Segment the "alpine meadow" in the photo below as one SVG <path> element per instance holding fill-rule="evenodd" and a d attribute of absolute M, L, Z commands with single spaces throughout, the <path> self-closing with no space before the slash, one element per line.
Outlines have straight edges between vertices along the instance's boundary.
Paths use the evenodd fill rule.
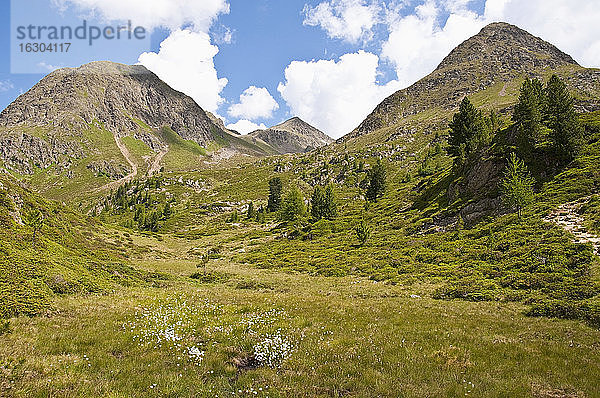
<path fill-rule="evenodd" d="M 189 96 L 171 87 L 146 67 L 105 61 L 54 70 L 0 113 L 0 397 L 548 397 L 600 397 L 600 69 L 581 67 L 574 59 L 550 43 L 506 22 L 491 23 L 450 52 L 430 75 L 384 99 L 353 131 L 336 140 L 296 115 L 272 127 L 241 134 Z"/>

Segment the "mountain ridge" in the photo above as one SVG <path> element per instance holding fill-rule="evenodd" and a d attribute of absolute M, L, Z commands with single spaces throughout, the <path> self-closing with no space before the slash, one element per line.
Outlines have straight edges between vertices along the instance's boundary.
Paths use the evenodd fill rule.
<path fill-rule="evenodd" d="M 433 72 L 406 88 L 396 92 L 385 99 L 351 132 L 339 139 L 338 143 L 346 142 L 396 124 L 407 118 L 429 109 L 437 108 L 445 112 L 454 111 L 463 97 L 479 92 L 498 84 L 505 84 L 498 90 L 500 95 L 505 95 L 506 85 L 524 75 L 540 76 L 544 71 L 564 69 L 582 74 L 574 81 L 570 82 L 571 87 L 581 89 L 583 96 L 595 97 L 588 92 L 600 89 L 597 85 L 591 90 L 587 87 L 576 87 L 580 82 L 595 83 L 594 69 L 583 68 L 570 56 L 551 44 L 514 25 L 502 22 L 496 22 L 483 27 L 479 33 L 460 44 L 447 55 Z M 582 106 L 587 105 L 590 110 L 600 109 L 600 101 L 596 100 L 589 104 L 581 101 Z"/>
<path fill-rule="evenodd" d="M 263 142 L 272 147 L 280 154 L 293 153 L 303 153 L 332 143 L 334 140 L 321 131 L 312 126 L 296 116 L 279 124 L 264 130 L 257 130 L 247 135 L 248 139 Z"/>
<path fill-rule="evenodd" d="M 135 169 L 125 152 L 134 153 L 139 171 L 153 173 L 159 166 L 172 165 L 171 169 L 185 169 L 206 167 L 204 160 L 209 158 L 222 159 L 225 150 L 227 159 L 237 155 L 264 156 L 274 153 L 271 149 L 249 143 L 220 125 L 214 116 L 206 112 L 190 97 L 172 88 L 143 66 L 120 64 L 108 61 L 97 61 L 74 68 L 64 68 L 52 72 L 6 107 L 0 114 L 0 161 L 3 166 L 19 174 L 32 176 L 39 168 L 45 175 L 47 188 L 84 181 L 90 192 L 126 175 L 135 175 Z M 182 157 L 187 157 L 189 161 L 182 163 Z M 128 151 L 122 149 L 128 145 Z"/>

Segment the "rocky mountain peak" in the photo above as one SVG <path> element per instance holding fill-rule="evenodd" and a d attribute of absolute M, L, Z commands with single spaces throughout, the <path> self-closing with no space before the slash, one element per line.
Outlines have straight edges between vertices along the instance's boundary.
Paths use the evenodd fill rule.
<path fill-rule="evenodd" d="M 513 25 L 499 22 L 487 25 L 476 35 L 466 40 L 449 53 L 432 73 L 405 89 L 398 91 L 387 98 L 352 132 L 339 140 L 346 141 L 383 128 L 393 126 L 408 118 L 433 107 L 437 108 L 440 114 L 455 110 L 462 98 L 500 83 L 498 96 L 506 96 L 507 84 L 516 79 L 521 79 L 524 74 L 542 78 L 550 71 L 568 68 L 580 69 L 586 72 L 577 79 L 587 82 L 594 80 L 593 71 L 581 68 L 574 59 L 553 45 Z M 584 88 L 593 85 L 586 83 L 579 85 Z M 440 120 L 441 126 L 445 122 Z"/>
<path fill-rule="evenodd" d="M 501 22 L 496 22 L 486 26 L 476 35 L 465 41 L 457 47 L 441 62 L 436 71 L 461 67 L 476 62 L 482 67 L 494 67 L 493 71 L 502 72 L 508 70 L 522 70 L 526 67 L 543 68 L 556 68 L 567 64 L 577 65 L 576 61 L 553 45 L 539 38 L 516 26 Z"/>
<path fill-rule="evenodd" d="M 327 140 L 328 136 L 327 136 L 319 130 L 315 128 L 298 117 L 294 117 L 282 123 L 272 127 L 272 129 L 287 131 L 292 133 L 319 136 L 322 140 Z"/>
<path fill-rule="evenodd" d="M 227 152 L 228 158 L 237 154 L 260 156 L 274 152 L 268 148 L 259 148 L 249 144 L 227 129 L 219 119 L 207 113 L 190 97 L 173 89 L 144 67 L 140 65 L 126 65 L 105 61 L 88 63 L 80 67 L 59 69 L 46 76 L 27 92 L 18 98 L 0 113 L 0 161 L 13 170 L 25 174 L 32 174 L 36 166 L 46 170 L 56 165 L 54 173 L 65 174 L 70 180 L 73 173 L 72 167 L 75 161 L 87 162 L 87 167 L 98 175 L 102 173 L 114 179 L 122 177 L 133 164 L 121 148 L 121 138 L 128 136 L 141 141 L 148 146 L 151 151 L 160 155 L 153 168 L 157 168 L 172 142 L 192 141 L 203 148 L 216 147 Z M 125 159 L 114 155 L 118 149 Z M 113 163 L 107 163 L 106 159 L 112 159 Z M 129 167 L 122 160 L 127 160 Z"/>
<path fill-rule="evenodd" d="M 117 74 L 125 76 L 130 75 L 148 75 L 153 73 L 142 65 L 130 65 L 112 62 L 110 61 L 94 61 L 75 68 L 65 68 L 57 70 L 57 73 L 67 73 L 71 72 L 80 73 L 88 73 L 102 75 Z"/>
<path fill-rule="evenodd" d="M 54 71 L 45 77 L 26 93 L 22 95 L 5 109 L 0 115 L 0 127 L 41 127 L 54 130 L 74 132 L 83 130 L 96 121 L 101 123 L 106 129 L 116 135 L 123 135 L 143 129 L 143 125 L 156 130 L 167 125 L 183 138 L 192 140 L 205 147 L 213 140 L 214 131 L 223 132 L 190 97 L 173 89 L 163 82 L 154 74 L 141 65 L 126 65 L 105 61 L 90 63 L 77 68 L 65 68 Z"/>
<path fill-rule="evenodd" d="M 280 153 L 300 153 L 309 151 L 329 144 L 333 142 L 331 138 L 322 132 L 304 121 L 298 117 L 294 117 L 282 123 L 265 130 L 258 130 L 248 135 L 250 138 L 262 141 L 268 144 Z"/>

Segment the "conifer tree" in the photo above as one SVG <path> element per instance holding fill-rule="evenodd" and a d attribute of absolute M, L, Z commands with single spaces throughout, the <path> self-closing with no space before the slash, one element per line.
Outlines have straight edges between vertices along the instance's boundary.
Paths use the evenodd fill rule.
<path fill-rule="evenodd" d="M 545 92 L 547 106 L 546 111 L 547 127 L 551 130 L 550 137 L 554 147 L 563 163 L 567 163 L 573 159 L 577 154 L 581 141 L 583 130 L 579 122 L 578 117 L 573 105 L 573 99 L 564 83 L 554 74 L 547 84 Z"/>
<path fill-rule="evenodd" d="M 165 220 L 169 218 L 172 214 L 172 210 L 169 202 L 167 201 L 164 206 L 163 211 L 163 217 Z"/>
<path fill-rule="evenodd" d="M 321 186 L 317 185 L 314 190 L 311 199 L 311 215 L 314 221 L 320 221 L 324 216 L 324 210 L 325 194 Z"/>
<path fill-rule="evenodd" d="M 519 101 L 515 108 L 513 116 L 513 120 L 518 131 L 519 145 L 524 152 L 529 154 L 536 144 L 540 141 L 541 133 L 543 129 L 543 111 L 545 108 L 545 98 L 542 83 L 537 79 L 531 79 L 527 78 L 523 83 L 520 90 Z"/>
<path fill-rule="evenodd" d="M 311 215 L 314 221 L 318 221 L 324 219 L 333 220 L 337 215 L 337 206 L 335 200 L 334 188 L 333 184 L 328 184 L 324 189 L 320 186 L 316 186 L 311 197 Z"/>
<path fill-rule="evenodd" d="M 361 246 L 365 246 L 364 245 L 370 236 L 371 234 L 371 230 L 366 221 L 362 218 L 355 228 L 355 232 L 359 241 Z"/>
<path fill-rule="evenodd" d="M 524 162 L 513 153 L 510 157 L 504 173 L 504 177 L 501 183 L 501 190 L 505 204 L 511 208 L 518 211 L 519 218 L 521 217 L 522 209 L 527 205 L 533 201 L 534 195 L 533 189 L 535 181 L 531 176 Z"/>
<path fill-rule="evenodd" d="M 378 159 L 377 164 L 374 166 L 369 175 L 369 185 L 366 192 L 366 196 L 369 201 L 375 202 L 384 195 L 386 187 L 386 171 L 385 167 L 380 159 Z"/>
<path fill-rule="evenodd" d="M 247 218 L 248 220 L 252 220 L 255 216 L 254 202 L 250 202 L 248 206 L 247 213 Z"/>
<path fill-rule="evenodd" d="M 265 210 L 262 206 L 257 210 L 256 214 L 255 219 L 256 217 L 256 222 L 260 223 L 264 223 L 266 221 L 266 217 Z"/>
<path fill-rule="evenodd" d="M 159 213 L 156 211 L 151 211 L 145 218 L 145 223 L 143 229 L 154 232 L 157 232 L 159 228 Z"/>
<path fill-rule="evenodd" d="M 283 199 L 281 205 L 279 217 L 281 221 L 290 222 L 297 221 L 305 215 L 305 211 L 304 199 L 301 192 L 298 188 L 294 187 L 289 191 Z"/>
<path fill-rule="evenodd" d="M 268 200 L 267 211 L 272 212 L 278 211 L 281 206 L 282 186 L 282 182 L 280 177 L 275 177 L 269 180 L 269 195 Z"/>
<path fill-rule="evenodd" d="M 459 108 L 459 112 L 454 115 L 453 119 L 449 125 L 450 129 L 449 145 L 448 152 L 455 160 L 455 164 L 462 165 L 471 157 L 490 144 L 492 137 L 492 132 L 489 121 L 483 116 L 482 112 L 473 105 L 466 96 L 462 101 Z"/>
<path fill-rule="evenodd" d="M 324 213 L 323 218 L 330 220 L 334 220 L 337 215 L 337 205 L 335 199 L 334 185 L 331 183 L 326 186 L 325 190 L 324 205 Z"/>

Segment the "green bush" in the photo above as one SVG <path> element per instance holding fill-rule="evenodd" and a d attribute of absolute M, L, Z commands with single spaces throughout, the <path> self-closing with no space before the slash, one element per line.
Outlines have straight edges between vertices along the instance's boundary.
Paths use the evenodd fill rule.
<path fill-rule="evenodd" d="M 600 300 L 592 301 L 590 300 L 582 302 L 559 300 L 546 300 L 533 304 L 531 308 L 527 311 L 527 315 L 539 317 L 541 316 L 548 317 L 566 319 L 579 319 L 584 320 L 593 326 L 600 327 Z"/>

